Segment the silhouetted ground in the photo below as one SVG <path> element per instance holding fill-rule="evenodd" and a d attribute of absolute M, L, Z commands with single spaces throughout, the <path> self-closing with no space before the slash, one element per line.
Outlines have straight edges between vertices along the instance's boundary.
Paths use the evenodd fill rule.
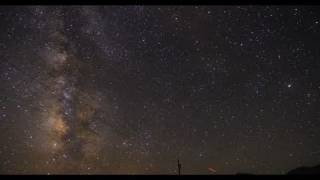
<path fill-rule="evenodd" d="M 320 165 L 316 165 L 318 166 L 310 167 L 300 167 L 292 170 L 287 173 L 289 175 L 307 174 L 320 174 Z"/>
<path fill-rule="evenodd" d="M 312 175 L 320 175 L 320 165 L 316 165 L 318 166 L 310 167 L 299 167 L 295 169 L 291 170 L 286 174 L 288 175 L 309 175 L 307 174 Z M 245 173 L 238 173 L 235 175 L 253 175 L 255 174 Z"/>
<path fill-rule="evenodd" d="M 253 175 L 255 174 L 243 173 L 238 173 L 235 175 Z"/>

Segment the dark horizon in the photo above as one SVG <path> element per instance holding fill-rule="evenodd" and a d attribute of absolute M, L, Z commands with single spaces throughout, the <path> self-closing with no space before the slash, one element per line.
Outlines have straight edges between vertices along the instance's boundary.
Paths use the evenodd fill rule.
<path fill-rule="evenodd" d="M 302 166 L 315 166 L 320 163 L 320 59 L 320 10 L 319 6 L 0 6 L 0 53 L 2 58 L 0 68 L 0 174 L 178 174 L 177 159 L 181 162 L 181 174 L 234 174 L 238 173 L 261 174 L 283 174 Z"/>

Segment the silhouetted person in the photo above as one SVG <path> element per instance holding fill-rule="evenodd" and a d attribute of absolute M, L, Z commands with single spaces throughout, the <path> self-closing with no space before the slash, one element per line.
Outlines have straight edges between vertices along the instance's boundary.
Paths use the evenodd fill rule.
<path fill-rule="evenodd" d="M 179 161 L 179 158 L 178 161 L 178 175 L 182 174 L 181 173 L 181 165 Z"/>

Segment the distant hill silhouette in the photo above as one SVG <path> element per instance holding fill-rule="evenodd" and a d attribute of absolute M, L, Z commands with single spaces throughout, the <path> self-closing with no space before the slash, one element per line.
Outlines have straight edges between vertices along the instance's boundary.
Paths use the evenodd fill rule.
<path fill-rule="evenodd" d="M 307 174 L 320 174 L 320 165 L 316 165 L 318 166 L 310 167 L 300 167 L 292 170 L 287 173 L 288 175 L 292 175 Z"/>
<path fill-rule="evenodd" d="M 320 175 L 320 164 L 312 167 L 299 167 L 295 169 L 291 170 L 288 173 L 287 171 L 287 175 L 309 175 L 307 174 L 314 175 L 312 174 L 317 175 L 315 174 Z M 237 173 L 234 175 L 253 175 L 255 174 L 245 173 Z"/>

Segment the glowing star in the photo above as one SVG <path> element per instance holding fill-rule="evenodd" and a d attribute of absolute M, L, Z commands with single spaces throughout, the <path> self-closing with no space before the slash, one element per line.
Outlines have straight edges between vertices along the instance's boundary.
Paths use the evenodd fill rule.
<path fill-rule="evenodd" d="M 292 84 L 288 84 L 287 87 L 290 88 L 292 87 Z"/>

